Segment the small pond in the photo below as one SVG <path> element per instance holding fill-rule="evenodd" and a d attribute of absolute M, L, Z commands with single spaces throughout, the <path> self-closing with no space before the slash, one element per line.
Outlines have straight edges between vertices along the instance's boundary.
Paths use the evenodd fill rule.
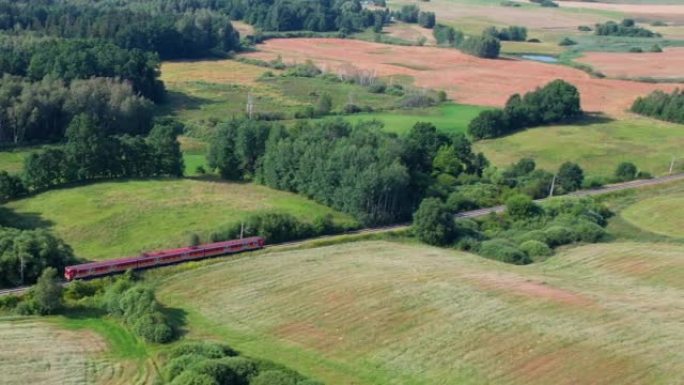
<path fill-rule="evenodd" d="M 550 56 L 542 55 L 523 55 L 521 56 L 523 59 L 537 61 L 547 63 L 557 63 L 558 59 L 554 57 Z"/>

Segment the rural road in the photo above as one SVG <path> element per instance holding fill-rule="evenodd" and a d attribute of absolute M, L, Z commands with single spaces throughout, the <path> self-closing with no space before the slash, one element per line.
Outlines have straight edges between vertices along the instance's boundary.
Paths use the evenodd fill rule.
<path fill-rule="evenodd" d="M 684 173 L 643 180 L 638 180 L 621 183 L 607 185 L 599 188 L 573 192 L 568 196 L 589 196 L 600 195 L 618 191 L 640 188 L 667 183 L 680 180 L 684 180 Z M 323 240 L 336 237 L 342 235 L 357 235 L 380 233 L 399 230 L 408 228 L 410 224 L 399 224 L 395 225 L 373 228 L 369 228 L 351 231 L 341 234 L 329 235 L 303 240 L 270 245 L 265 246 L 265 248 L 273 249 L 296 246 L 315 240 Z M 468 211 L 455 214 L 455 218 L 474 218 L 501 212 L 505 209 L 505 205 L 501 205 L 492 207 Z M 12 294 L 22 294 L 29 290 L 30 286 L 0 290 L 0 296 Z M 549 198 L 545 198 L 534 201 L 541 202 Z M 63 282 L 63 286 L 67 284 L 67 282 Z"/>

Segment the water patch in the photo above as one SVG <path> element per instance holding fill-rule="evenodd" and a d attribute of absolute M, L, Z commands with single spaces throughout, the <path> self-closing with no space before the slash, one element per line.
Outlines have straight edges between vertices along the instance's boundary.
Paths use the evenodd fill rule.
<path fill-rule="evenodd" d="M 557 63 L 558 59 L 554 57 L 550 56 L 542 55 L 523 55 L 521 56 L 523 59 L 542 62 L 547 63 Z"/>

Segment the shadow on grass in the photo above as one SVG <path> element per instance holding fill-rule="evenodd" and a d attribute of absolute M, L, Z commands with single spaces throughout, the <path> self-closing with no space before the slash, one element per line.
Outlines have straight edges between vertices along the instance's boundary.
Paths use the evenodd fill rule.
<path fill-rule="evenodd" d="M 597 124 L 605 124 L 610 123 L 616 120 L 602 113 L 589 112 L 585 112 L 584 116 L 578 119 L 567 122 L 570 124 L 580 126 L 587 126 Z"/>
<path fill-rule="evenodd" d="M 17 228 L 23 230 L 45 229 L 53 226 L 54 222 L 43 218 L 40 213 L 35 213 L 31 212 L 27 213 L 19 213 L 7 207 L 0 207 L 0 226 Z"/>
<path fill-rule="evenodd" d="M 180 108 L 190 110 L 197 110 L 206 105 L 211 104 L 216 102 L 206 98 L 189 95 L 183 92 L 167 90 L 166 102 L 162 105 L 170 110 L 175 110 Z"/>

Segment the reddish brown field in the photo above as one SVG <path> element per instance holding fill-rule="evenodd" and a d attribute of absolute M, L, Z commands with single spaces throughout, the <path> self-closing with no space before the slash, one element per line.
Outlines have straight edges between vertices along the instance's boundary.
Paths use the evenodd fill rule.
<path fill-rule="evenodd" d="M 684 48 L 679 47 L 677 48 L 667 48 L 661 53 L 644 53 L 640 54 L 626 53 L 614 53 L 592 52 L 586 53 L 584 57 L 577 60 L 579 61 L 588 64 L 608 76 L 613 77 L 640 78 L 638 77 L 667 78 L 684 78 Z"/>
<path fill-rule="evenodd" d="M 332 72 L 350 63 L 357 67 L 375 70 L 379 76 L 403 75 L 413 77 L 416 86 L 444 90 L 457 102 L 468 104 L 502 106 L 511 94 L 526 92 L 555 79 L 564 79 L 579 87 L 582 97 L 583 108 L 588 111 L 598 111 L 615 114 L 626 110 L 637 96 L 645 95 L 656 89 L 671 90 L 677 85 L 669 84 L 651 84 L 620 80 L 596 79 L 581 71 L 567 67 L 521 60 L 505 59 L 487 60 L 465 55 L 456 50 L 432 47 L 411 47 L 395 46 L 344 39 L 273 39 L 260 46 L 258 51 L 245 55 L 263 59 L 272 59 L 280 55 L 288 62 L 300 62 L 311 60 Z"/>

